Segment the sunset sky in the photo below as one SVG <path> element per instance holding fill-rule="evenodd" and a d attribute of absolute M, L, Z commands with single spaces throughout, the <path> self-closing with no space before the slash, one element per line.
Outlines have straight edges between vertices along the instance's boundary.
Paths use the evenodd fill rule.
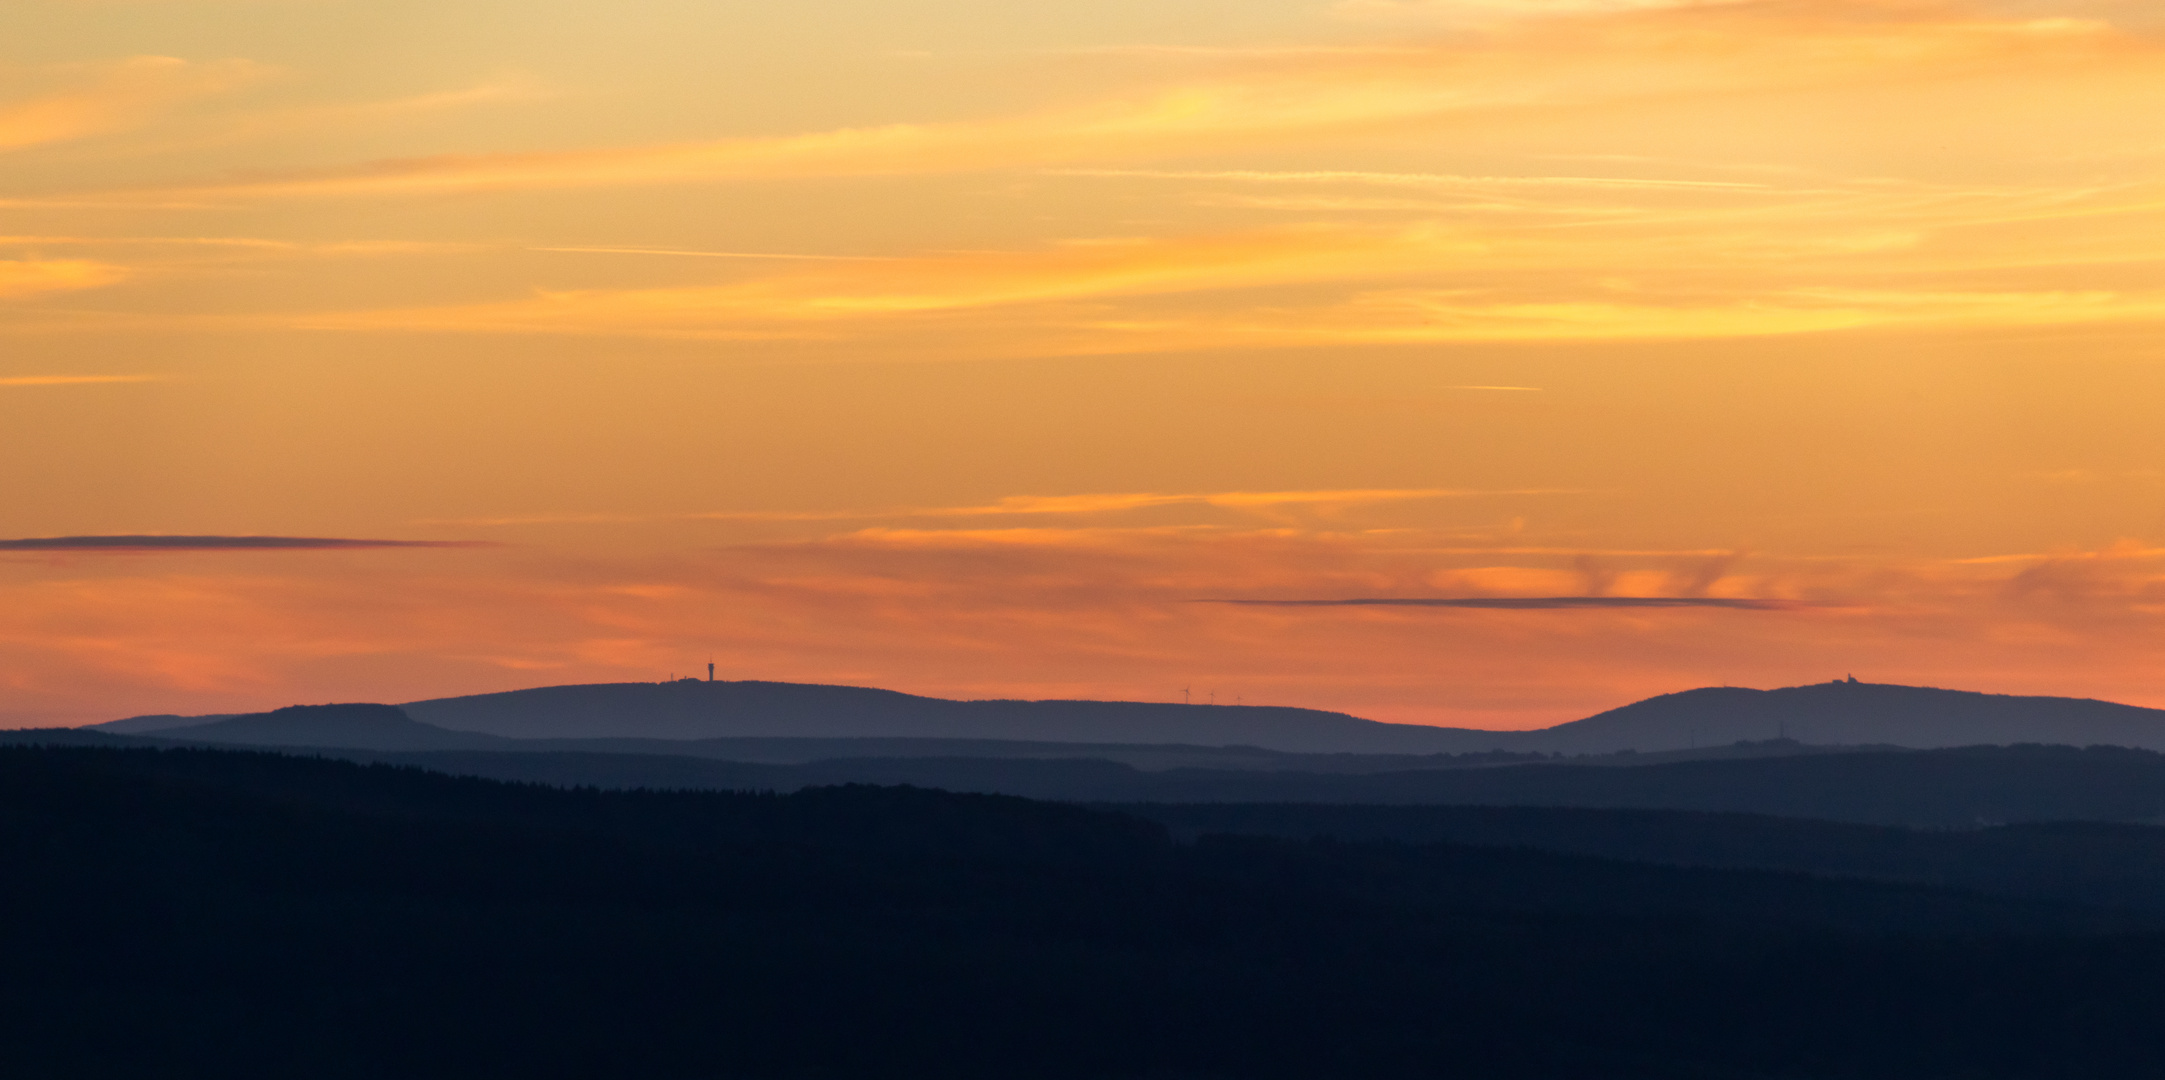
<path fill-rule="evenodd" d="M 2165 704 L 2165 13 L 2154 0 L 1113 0 L 1067 5 L 962 0 L 8 0 L 0 26 L 0 727 L 687 675 L 862 684 L 951 697 L 1080 697 L 1316 706 L 1389 721 L 1539 727 L 1674 689 L 1859 679 Z"/>

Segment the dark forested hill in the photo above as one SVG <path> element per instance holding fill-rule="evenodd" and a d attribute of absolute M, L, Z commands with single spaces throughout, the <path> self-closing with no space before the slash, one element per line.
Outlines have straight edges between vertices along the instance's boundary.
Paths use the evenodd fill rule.
<path fill-rule="evenodd" d="M 1144 820 L 1009 798 L 856 787 L 780 796 L 554 790 L 320 759 L 229 752 L 0 747 L 0 1056 L 11 1075 L 47 1077 L 807 1077 L 923 1075 L 964 1078 L 1647 1078 L 2143 1075 L 2164 1061 L 2165 942 L 2148 916 L 1907 886 L 1770 873 L 1652 866 L 1529 851 L 1228 838 L 1181 846 Z"/>
<path fill-rule="evenodd" d="M 1181 837 L 1228 834 L 1415 844 L 1449 843 L 1531 849 L 1668 865 L 1749 868 L 1949 886 L 1984 892 L 2098 904 L 2165 913 L 2165 826 L 2063 820 L 1969 829 L 1918 829 L 1729 813 L 1540 807 L 1287 804 L 1125 804 L 1111 808 L 1164 824 Z"/>
<path fill-rule="evenodd" d="M 1210 760 L 1208 748 L 1117 748 L 1159 768 L 1086 757 L 930 757 L 845 758 L 790 764 L 740 762 L 692 755 L 553 750 L 561 742 L 504 740 L 508 750 L 377 751 L 327 748 L 309 751 L 348 759 L 414 765 L 448 773 L 554 785 L 619 789 L 792 790 L 848 783 L 896 784 L 1077 802 L 1260 803 L 1573 807 L 1731 812 L 1890 825 L 1966 828 L 2003 823 L 2058 821 L 2165 822 L 2165 754 L 2109 747 L 1989 746 L 1927 751 L 1865 750 L 1671 761 L 1647 754 L 1648 765 L 1623 766 L 1640 755 L 1517 763 L 1508 756 L 1421 757 L 1423 768 L 1387 768 L 1390 759 L 1327 759 L 1336 772 L 1304 772 L 1300 763 L 1320 758 L 1229 753 L 1234 767 L 1162 767 L 1183 760 Z M 0 733 L 0 742 L 142 745 L 184 732 L 135 737 L 67 730 Z"/>
<path fill-rule="evenodd" d="M 446 772 L 561 785 L 779 791 L 843 783 L 900 784 L 1081 802 L 1420 804 L 1662 809 L 1732 812 L 1891 825 L 1967 828 L 2000 823 L 2068 820 L 2165 822 L 2165 754 L 2123 749 L 2019 746 L 1676 762 L 1624 768 L 1563 762 L 1354 774 L 1176 768 L 1149 772 L 1111 761 L 960 758 L 847 759 L 798 765 L 763 765 L 674 757 L 611 754 L 442 752 L 345 756 L 424 766 Z"/>

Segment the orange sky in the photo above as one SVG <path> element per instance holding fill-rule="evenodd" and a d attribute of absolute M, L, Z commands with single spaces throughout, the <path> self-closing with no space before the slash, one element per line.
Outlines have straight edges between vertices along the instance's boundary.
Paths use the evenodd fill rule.
<path fill-rule="evenodd" d="M 1243 700 L 1465 726 L 1536 727 L 1695 684 L 1783 685 L 1840 677 L 2165 704 L 2165 48 L 2165 15 L 2137 0 L 1240 0 L 1121 0 L 1063 7 L 964 0 L 822 0 L 782 6 L 667 0 L 13 0 L 0 21 L 0 542 L 88 536 L 281 537 L 450 542 L 429 547 L 0 544 L 0 726 L 446 695 L 564 682 L 656 679 L 716 661 L 723 676 L 859 683 L 941 695 Z M 1216 600 L 1674 598 L 1679 604 L 1518 607 L 1222 604 Z"/>

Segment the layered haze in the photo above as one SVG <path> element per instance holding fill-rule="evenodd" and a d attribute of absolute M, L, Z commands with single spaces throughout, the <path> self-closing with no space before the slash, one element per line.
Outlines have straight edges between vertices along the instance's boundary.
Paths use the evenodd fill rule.
<path fill-rule="evenodd" d="M 406 701 L 550 684 L 660 680 L 717 665 L 723 677 L 869 685 L 954 698 L 1182 700 L 1310 707 L 1399 722 L 1535 729 L 1687 686 L 1807 684 L 1837 677 L 2165 705 L 2154 652 L 2165 628 L 2165 287 L 2165 142 L 2155 125 L 2165 18 L 2110 0 L 1707 2 L 1153 0 L 1041 10 L 967 0 L 833 0 L 782 7 L 592 0 L 21 0 L 0 10 L 0 647 L 0 725 L 78 724 L 133 713 L 242 713 L 308 700 Z"/>

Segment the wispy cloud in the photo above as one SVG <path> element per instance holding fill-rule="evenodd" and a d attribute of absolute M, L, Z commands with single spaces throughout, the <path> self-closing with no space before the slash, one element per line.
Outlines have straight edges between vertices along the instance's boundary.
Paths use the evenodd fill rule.
<path fill-rule="evenodd" d="M 1972 129 L 1948 137 L 1998 164 L 1973 170 L 1998 186 L 1688 164 L 1733 152 L 1675 116 L 1659 125 L 1689 145 L 1566 167 L 1539 152 L 1476 170 L 1168 168 L 1216 151 L 1273 148 L 1278 161 L 1357 159 L 1314 152 L 1341 135 L 1392 137 L 1446 122 L 1467 133 L 1510 131 L 1527 105 L 1571 132 L 1625 98 L 1676 116 L 1708 115 L 1714 133 L 1777 88 L 1849 117 L 1864 86 L 1898 99 L 1861 120 L 1863 140 L 1894 145 L 1930 102 L 1986 76 L 2008 100 L 2097 103 L 2084 122 L 2121 151 L 2133 144 L 2110 133 L 2148 127 L 2127 90 L 2165 73 L 2165 48 L 2102 23 L 2020 17 L 1989 5 L 1831 0 L 1824 4 L 1528 3 L 1476 7 L 1573 14 L 1463 33 L 1427 33 L 1381 50 L 1304 49 L 1228 57 L 1177 83 L 1155 82 L 1084 104 L 936 122 L 641 146 L 404 158 L 99 196 L 216 204 L 252 200 L 997 171 L 1053 200 L 1103 180 L 1179 186 L 1182 198 L 1211 205 L 1210 225 L 1144 217 L 1038 237 L 1032 224 L 958 251 L 927 237 L 915 254 L 872 256 L 687 243 L 533 244 L 526 249 L 586 257 L 529 261 L 459 291 L 316 289 L 317 301 L 232 314 L 253 327 L 786 342 L 811 350 L 884 343 L 897 354 L 971 358 L 1420 343 L 1684 340 L 1865 330 L 2020 327 L 2165 319 L 2165 292 L 2145 265 L 2165 194 L 2149 179 L 2052 183 L 2027 172 L 2055 155 L 1983 147 Z M 0 294 L 96 287 L 132 272 L 81 261 L 0 266 Z M 176 277 L 155 259 L 129 257 L 137 277 Z M 323 297 L 370 296 L 363 310 L 324 310 Z M 228 289 L 214 296 L 238 307 L 262 295 Z M 493 99 L 493 89 L 442 96 L 445 102 Z"/>
<path fill-rule="evenodd" d="M 126 268 L 101 261 L 78 259 L 29 259 L 25 260 L 0 260 L 0 298 L 99 288 L 120 282 L 130 275 Z"/>
<path fill-rule="evenodd" d="M 1036 52 L 1070 56 L 1106 56 L 1158 58 L 1265 59 L 1331 57 L 1366 57 L 1420 54 L 1429 50 L 1416 45 L 1366 44 L 1338 45 L 1195 45 L 1129 44 L 1092 46 L 1040 50 Z"/>
<path fill-rule="evenodd" d="M 667 515 L 634 515 L 599 513 L 533 514 L 421 521 L 425 525 L 503 526 L 551 524 L 627 524 L 678 521 L 805 522 L 1112 514 L 1156 508 L 1185 507 L 1260 512 L 1289 507 L 1328 508 L 1434 500 L 1590 494 L 1589 488 L 1520 488 L 1500 489 L 1418 488 L 1414 489 L 1339 489 L 1296 491 L 1242 491 L 1191 493 L 1125 492 L 1043 496 L 1008 496 L 987 504 L 866 509 L 710 511 Z"/>
<path fill-rule="evenodd" d="M 44 376 L 20 376 L 0 377 L 0 387 L 35 387 L 118 384 L 130 384 L 157 381 L 160 377 L 149 375 L 48 375 Z"/>
<path fill-rule="evenodd" d="M 114 552 L 265 551 L 383 549 L 390 548 L 455 548 L 496 546 L 484 541 L 435 541 L 259 536 L 107 535 L 0 540 L 0 551 L 79 552 L 83 553 Z"/>
<path fill-rule="evenodd" d="M 496 104 L 547 100 L 555 95 L 530 79 L 520 76 L 507 76 L 453 90 L 437 91 L 389 99 L 295 110 L 271 115 L 289 123 L 334 121 L 342 118 L 430 113 Z"/>
<path fill-rule="evenodd" d="M 63 235 L 0 235 L 0 244 L 30 246 L 185 246 L 231 247 L 279 250 L 291 249 L 301 246 L 290 242 L 241 237 L 175 236 L 101 236 Z"/>
<path fill-rule="evenodd" d="M 1213 77 L 1040 112 L 951 121 L 834 129 L 804 134 L 553 152 L 437 155 L 174 187 L 140 193 L 154 199 L 250 199 L 420 195 L 439 192 L 706 182 L 822 176 L 885 176 L 1089 166 L 1214 150 L 1234 150 L 1529 107 L 1571 107 L 1623 100 L 1715 96 L 1791 87 L 1844 86 L 1875 78 L 1963 77 L 2008 63 L 2115 62 L 2132 46 L 2103 23 L 2015 18 L 1951 7 L 1833 0 L 1819 5 L 1748 4 L 1711 12 L 1706 5 L 1586 4 L 1593 13 L 1660 6 L 1632 17 L 1529 24 L 1378 52 L 1301 49 L 1286 55 L 1258 55 Z M 1557 178 L 1568 183 L 1647 183 L 1631 179 Z"/>
<path fill-rule="evenodd" d="M 13 235 L 0 237 L 0 244 L 32 248 L 72 247 L 115 248 L 190 248 L 233 249 L 244 252 L 302 256 L 357 256 L 419 254 L 467 254 L 498 249 L 494 246 L 463 242 L 381 239 L 306 242 L 242 236 L 153 236 Z"/>
<path fill-rule="evenodd" d="M 544 292 L 531 299 L 481 305 L 307 316 L 303 325 L 323 328 L 519 332 L 671 334 L 804 333 L 808 325 L 842 320 L 890 318 L 1108 296 L 1134 296 L 1251 287 L 1402 272 L 1475 250 L 1443 231 L 1419 227 L 1400 231 L 1298 228 L 1212 235 L 1072 240 L 1026 251 L 967 252 L 845 263 L 722 285 L 647 289 Z"/>
<path fill-rule="evenodd" d="M 1523 610 L 1589 610 L 1612 609 L 1709 608 L 1745 610 L 1789 610 L 1802 606 L 1797 601 L 1749 598 L 1575 596 L 1542 597 L 1410 598 L 1282 599 L 1214 599 L 1195 601 L 1201 603 L 1280 607 L 1401 607 Z"/>
<path fill-rule="evenodd" d="M 1083 514 L 1164 506 L 1193 505 L 1232 509 L 1255 509 L 1299 505 L 1352 505 L 1437 499 L 1526 495 L 1583 494 L 1585 489 L 1538 488 L 1516 489 L 1357 489 L 1200 493 L 1108 493 L 1062 496 L 1010 496 L 988 505 L 924 509 L 913 512 L 910 516 L 979 516 L 1021 514 Z"/>
<path fill-rule="evenodd" d="M 891 257 L 877 256 L 791 253 L 690 250 L 625 247 L 532 247 L 526 250 L 548 253 L 607 254 L 730 259 L 800 261 L 838 261 L 851 262 L 874 261 L 892 261 Z"/>
<path fill-rule="evenodd" d="M 263 70 L 242 60 L 203 64 L 168 57 L 144 56 L 95 68 L 70 70 L 78 85 L 42 96 L 11 102 L 0 102 L 0 152 L 73 140 L 134 127 L 186 101 L 226 92 L 262 77 Z"/>
<path fill-rule="evenodd" d="M 1357 185 L 1428 188 L 1536 187 L 1713 190 L 1744 191 L 1776 191 L 1775 186 L 1762 183 L 1687 179 L 1537 175 L 1499 176 L 1340 170 L 1197 170 L 1185 171 L 1092 169 L 1051 170 L 1050 175 L 1088 177 L 1237 182 L 1246 184 Z"/>
<path fill-rule="evenodd" d="M 2165 290 L 2142 288 L 2020 292 L 1770 288 L 1737 281 L 1730 296 L 1709 295 L 1717 286 L 1678 282 L 1673 293 L 1648 281 L 1623 290 L 1606 283 L 1556 281 L 1548 288 L 1575 294 L 1548 299 L 1515 299 L 1476 289 L 1382 289 L 1361 291 L 1337 303 L 1245 309 L 1206 308 L 1169 316 L 1093 319 L 1069 329 L 1075 352 L 1477 341 L 1610 341 L 1733 338 L 1889 328 L 1984 328 L 2165 320 Z"/>
<path fill-rule="evenodd" d="M 2124 539 L 2101 550 L 2017 553 L 1960 558 L 1951 561 L 1959 565 L 2030 564 L 2076 561 L 2099 562 L 2118 560 L 2143 560 L 2165 558 L 2165 548 L 2151 547 L 2137 541 Z"/>
<path fill-rule="evenodd" d="M 1504 21 L 1595 16 L 1746 4 L 1754 0 L 1341 0 L 1331 8 L 1339 16 L 1354 20 L 1447 25 L 1490 23 Z"/>
<path fill-rule="evenodd" d="M 1432 342 L 1699 339 L 1887 328 L 2035 326 L 2165 319 L 2165 293 L 2141 267 L 2156 256 L 2138 240 L 2165 212 L 2165 190 L 2149 183 L 2061 190 L 2048 185 L 1964 188 L 1860 180 L 1751 191 L 1746 204 L 1673 203 L 1665 189 L 1622 188 L 1596 199 L 1536 197 L 1495 200 L 1393 224 L 1322 221 L 1212 233 L 1074 238 L 1024 247 L 872 258 L 639 248 L 614 250 L 779 262 L 777 269 L 720 283 L 631 288 L 544 289 L 520 298 L 465 305 L 318 313 L 280 318 L 314 329 L 802 340 L 937 338 L 948 355 L 992 349 L 1010 355 Z"/>

